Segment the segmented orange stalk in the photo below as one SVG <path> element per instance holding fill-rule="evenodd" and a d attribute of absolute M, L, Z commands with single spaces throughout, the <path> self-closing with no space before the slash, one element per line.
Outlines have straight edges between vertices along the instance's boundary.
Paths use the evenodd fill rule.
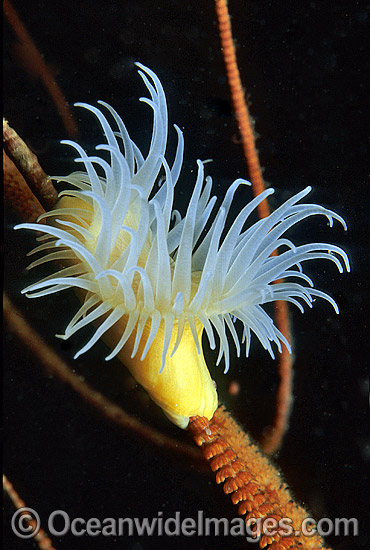
<path fill-rule="evenodd" d="M 20 513 L 21 517 L 23 514 L 25 522 L 29 528 L 34 530 L 33 538 L 37 544 L 39 550 L 55 550 L 52 541 L 46 532 L 39 526 L 34 518 L 30 514 L 27 509 L 23 510 L 27 504 L 23 501 L 20 497 L 7 477 L 3 474 L 3 487 L 5 491 L 15 507 Z"/>
<path fill-rule="evenodd" d="M 227 0 L 216 0 L 216 9 L 218 20 L 219 32 L 229 87 L 235 114 L 241 135 L 242 145 L 248 168 L 249 176 L 252 183 L 254 195 L 256 196 L 263 192 L 265 187 L 260 164 L 255 144 L 254 135 L 248 108 L 245 99 L 245 95 L 240 76 L 232 34 L 231 24 L 227 6 Z M 270 213 L 269 202 L 265 199 L 258 207 L 258 211 L 260 218 L 267 217 Z"/>
<path fill-rule="evenodd" d="M 301 548 L 319 550 L 325 550 L 325 546 L 321 536 L 315 535 L 308 537 L 297 533 L 301 531 L 302 523 L 310 514 L 302 507 L 295 503 L 287 484 L 283 481 L 280 473 L 233 419 L 223 406 L 220 406 L 211 421 L 200 417 L 191 418 L 188 428 L 198 446 L 200 446 L 204 457 L 208 461 L 213 472 L 216 472 L 216 482 L 223 485 L 224 494 L 230 494 L 233 504 L 238 505 L 238 514 L 245 517 L 245 521 L 251 526 L 255 525 L 254 535 L 259 538 L 259 547 L 264 548 L 268 546 L 270 550 L 285 550 L 293 548 Z M 275 524 L 284 518 L 289 518 L 291 522 L 292 533 L 288 534 L 287 530 L 270 529 L 267 519 Z M 254 520 L 259 520 L 258 525 Z"/>
<path fill-rule="evenodd" d="M 227 5 L 227 0 L 215 0 L 220 38 L 230 92 L 234 110 L 241 136 L 242 144 L 254 195 L 257 196 L 265 190 L 265 185 L 256 147 L 254 135 L 248 108 L 245 99 L 245 95 L 240 76 L 233 39 L 230 18 Z M 279 357 L 278 369 L 280 378 L 280 383 L 277 394 L 276 414 L 273 426 L 266 433 L 261 444 L 264 451 L 269 454 L 273 454 L 280 446 L 288 424 L 291 401 L 292 371 L 293 357 L 284 346 Z M 276 324 L 287 339 L 291 343 L 289 315 L 287 304 L 283 301 L 275 301 L 275 308 Z M 270 215 L 270 210 L 267 198 L 258 205 L 259 218 L 264 218 Z"/>

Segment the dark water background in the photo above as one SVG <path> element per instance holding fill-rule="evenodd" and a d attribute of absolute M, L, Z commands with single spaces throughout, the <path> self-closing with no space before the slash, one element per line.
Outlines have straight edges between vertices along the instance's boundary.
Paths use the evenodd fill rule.
<path fill-rule="evenodd" d="M 365 117 L 367 110 L 366 36 L 369 29 L 369 10 L 360 2 L 249 2 L 238 0 L 230 3 L 240 68 L 259 136 L 258 147 L 266 181 L 275 188 L 274 207 L 308 184 L 314 187 L 309 199 L 338 211 L 348 221 L 349 231 L 345 234 L 337 223 L 332 230 L 319 218 L 301 225 L 290 234 L 295 242 L 323 241 L 339 244 L 349 253 L 353 272 L 340 277 L 334 265 L 319 261 L 305 267 L 319 288 L 329 292 L 338 303 L 342 313 L 338 317 L 327 303 L 319 301 L 304 316 L 292 310 L 295 356 L 294 406 L 288 434 L 276 459 L 298 500 L 308 506 L 316 517 L 357 517 L 361 523 L 360 535 L 355 538 L 328 538 L 335 550 L 367 549 L 369 436 L 367 407 L 368 323 L 369 263 L 367 242 L 369 219 Z M 134 140 L 145 152 L 150 139 L 151 117 L 148 106 L 138 104 L 137 98 L 147 93 L 133 65 L 137 59 L 158 73 L 167 95 L 170 123 L 176 122 L 185 132 L 185 161 L 175 206 L 184 209 L 193 185 L 195 159 L 213 158 L 207 169 L 214 179 L 214 190 L 221 198 L 231 181 L 247 174 L 230 101 L 220 47 L 213 2 L 146 1 L 66 2 L 24 2 L 17 0 L 13 4 L 70 102 L 106 100 L 121 114 Z M 55 509 L 65 509 L 71 517 L 156 517 L 160 510 L 166 518 L 180 511 L 182 517 L 196 518 L 199 509 L 208 517 L 234 517 L 235 510 L 210 475 L 198 471 L 197 467 L 111 426 L 60 381 L 47 377 L 32 357 L 11 334 L 5 336 L 5 375 L 4 470 L 28 505 L 38 510 L 45 527 L 48 515 Z M 12 300 L 48 342 L 86 379 L 131 413 L 184 442 L 189 436 L 169 424 L 141 390 L 133 386 L 119 364 L 101 362 L 105 352 L 103 343 L 73 363 L 72 357 L 81 342 L 79 335 L 66 344 L 54 337 L 66 324 L 76 307 L 74 295 L 63 295 L 32 301 L 20 296 L 19 291 L 39 275 L 27 275 L 25 253 L 34 246 L 34 235 L 11 231 L 17 217 L 9 211 L 5 229 L 5 285 Z M 38 156 L 47 173 L 67 174 L 74 169 L 71 150 L 58 144 L 67 135 L 50 97 L 29 66 L 25 72 L 13 32 L 5 22 L 5 116 Z M 249 360 L 235 358 L 229 375 L 223 376 L 220 368 L 211 370 L 220 388 L 221 397 L 257 440 L 272 420 L 277 383 L 276 365 L 256 343 Z M 58 549 L 82 548 L 139 550 L 157 548 L 246 548 L 242 538 L 75 538 L 67 536 L 53 541 Z M 76 110 L 81 142 L 87 147 L 100 142 L 97 126 L 90 115 Z M 5 500 L 6 549 L 35 549 L 35 543 L 15 538 L 9 527 L 13 507 Z M 238 381 L 242 390 L 236 398 L 227 394 L 228 385 L 231 380 Z M 168 157 L 172 158 L 176 142 L 174 131 L 170 131 Z M 250 200 L 248 189 L 240 201 Z"/>

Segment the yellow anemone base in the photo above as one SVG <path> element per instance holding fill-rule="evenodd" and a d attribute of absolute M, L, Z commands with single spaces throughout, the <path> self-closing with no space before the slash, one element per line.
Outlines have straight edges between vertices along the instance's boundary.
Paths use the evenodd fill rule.
<path fill-rule="evenodd" d="M 218 405 L 217 393 L 204 359 L 203 353 L 198 354 L 190 327 L 185 327 L 180 343 L 173 357 L 170 357 L 176 338 L 176 327 L 174 328 L 163 371 L 159 373 L 161 364 L 164 335 L 164 327 L 162 323 L 154 340 L 144 360 L 140 359 L 146 341 L 145 332 L 149 333 L 150 323 L 144 328 L 144 334 L 135 357 L 131 357 L 135 337 L 134 333 L 117 356 L 130 371 L 135 378 L 147 391 L 153 400 L 161 407 L 168 418 L 180 428 L 185 429 L 189 422 L 189 417 L 197 415 L 211 419 Z M 118 322 L 103 338 L 109 347 L 112 349 L 121 336 L 125 326 L 125 322 Z M 198 329 L 198 335 L 200 342 L 203 328 L 201 325 Z"/>

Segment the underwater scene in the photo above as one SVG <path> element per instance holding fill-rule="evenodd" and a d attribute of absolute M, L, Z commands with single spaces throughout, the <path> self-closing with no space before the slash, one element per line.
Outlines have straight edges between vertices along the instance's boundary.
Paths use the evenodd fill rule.
<path fill-rule="evenodd" d="M 53 187 L 46 202 L 14 190 L 18 179 L 5 156 L 4 303 L 4 547 L 8 549 L 162 549 L 317 548 L 359 550 L 368 547 L 370 437 L 368 429 L 368 307 L 370 264 L 365 240 L 369 228 L 368 135 L 363 123 L 368 106 L 366 39 L 369 29 L 369 10 L 357 3 L 225 1 L 131 1 L 32 3 L 4 2 L 4 117 L 15 132 L 35 155 L 41 168 L 50 176 L 61 198 L 54 216 L 45 216 L 35 228 L 36 217 L 57 204 Z M 322 538 L 253 537 L 235 528 L 246 514 L 273 517 L 280 504 L 320 523 Z M 244 136 L 232 94 L 231 55 L 224 38 L 235 51 L 266 190 L 260 198 L 245 158 Z M 42 529 L 35 538 L 22 507 L 31 508 Z M 227 6 L 231 17 L 232 39 L 219 21 Z M 283 314 L 273 304 L 279 299 L 289 303 Z M 265 218 L 261 208 L 268 200 L 270 215 Z M 265 478 L 264 489 L 254 483 Z M 268 461 L 255 444 L 269 454 Z"/>

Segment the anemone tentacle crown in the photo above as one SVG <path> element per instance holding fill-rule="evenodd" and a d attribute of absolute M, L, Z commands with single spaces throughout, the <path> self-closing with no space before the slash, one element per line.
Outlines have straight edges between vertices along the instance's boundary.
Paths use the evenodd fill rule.
<path fill-rule="evenodd" d="M 281 342 L 289 348 L 289 344 L 264 309 L 263 305 L 279 299 L 291 302 L 303 311 L 303 303 L 311 307 L 315 297 L 325 298 L 338 311 L 337 305 L 329 295 L 314 288 L 312 280 L 302 271 L 301 262 L 312 259 L 326 259 L 335 263 L 340 271 L 349 270 L 348 258 L 342 248 L 326 243 L 312 243 L 296 246 L 285 235 L 295 224 L 312 215 L 325 215 L 332 226 L 334 218 L 346 228 L 344 220 L 334 212 L 318 205 L 299 203 L 311 191 L 308 187 L 289 199 L 268 217 L 248 226 L 246 221 L 260 202 L 274 191 L 268 189 L 245 205 L 226 232 L 225 224 L 235 192 L 242 185 L 250 183 L 239 178 L 231 184 L 213 220 L 211 216 L 217 199 L 211 196 L 212 179 L 204 176 L 204 164 L 198 159 L 198 170 L 193 192 L 184 217 L 173 208 L 174 190 L 182 168 L 184 142 L 181 130 L 175 126 L 178 138 L 176 156 L 170 167 L 165 157 L 168 127 L 166 98 L 161 83 L 154 72 L 137 62 L 142 79 L 151 97 L 142 99 L 153 111 L 153 129 L 149 152 L 146 158 L 131 139 L 123 122 L 114 109 L 102 100 L 98 102 L 102 109 L 82 103 L 75 104 L 92 112 L 100 124 L 106 142 L 95 149 L 102 154 L 90 157 L 78 143 L 63 141 L 79 153 L 75 161 L 83 165 L 83 170 L 52 179 L 68 183 L 72 189 L 62 191 L 55 209 L 39 218 L 49 218 L 50 224 L 21 224 L 15 227 L 45 232 L 41 244 L 30 253 L 47 253 L 31 264 L 29 269 L 53 260 L 61 262 L 64 268 L 23 290 L 26 296 L 34 298 L 73 288 L 77 290 L 82 304 L 60 337 L 66 339 L 91 322 L 97 327 L 93 335 L 74 357 L 86 352 L 102 337 L 113 349 L 106 359 L 118 356 L 173 422 L 184 428 L 190 416 L 199 415 L 211 418 L 217 406 L 217 394 L 203 357 L 201 338 L 204 330 L 212 349 L 216 347 L 215 331 L 219 341 L 218 364 L 223 358 L 226 372 L 229 368 L 229 339 L 233 340 L 239 357 L 241 347 L 235 324 L 239 320 L 243 328 L 242 343 L 248 356 L 252 332 L 273 357 L 273 342 L 281 351 Z M 279 256 L 271 255 L 279 248 Z M 273 285 L 278 278 L 285 281 Z"/>

